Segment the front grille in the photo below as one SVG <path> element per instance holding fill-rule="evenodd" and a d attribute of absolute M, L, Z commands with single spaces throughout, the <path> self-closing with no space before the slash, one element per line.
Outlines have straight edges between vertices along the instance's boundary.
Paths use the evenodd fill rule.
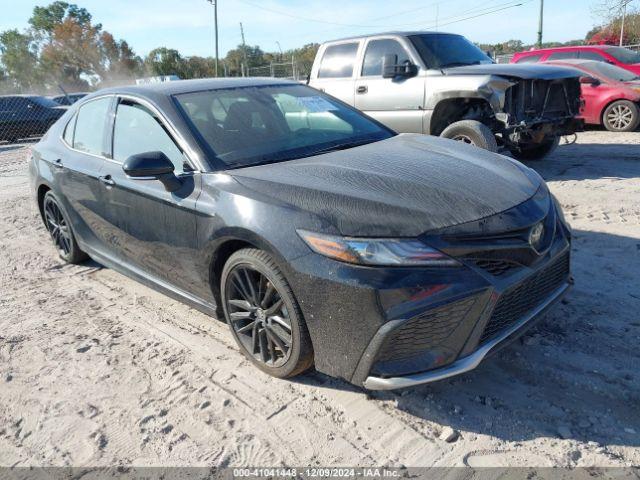
<path fill-rule="evenodd" d="M 570 258 L 568 252 L 549 266 L 535 274 L 511 290 L 503 294 L 498 301 L 481 337 L 480 343 L 489 340 L 513 325 L 542 302 L 568 278 L 570 271 Z"/>
<path fill-rule="evenodd" d="M 472 297 L 445 305 L 425 313 L 408 321 L 389 335 L 378 355 L 378 361 L 388 361 L 409 358 L 424 351 L 441 345 L 455 330 L 475 303 L 476 298 Z"/>

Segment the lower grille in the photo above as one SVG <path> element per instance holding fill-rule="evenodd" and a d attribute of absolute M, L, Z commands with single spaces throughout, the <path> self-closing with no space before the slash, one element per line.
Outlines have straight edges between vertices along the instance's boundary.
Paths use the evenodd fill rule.
<path fill-rule="evenodd" d="M 475 296 L 445 305 L 425 313 L 408 321 L 394 331 L 385 342 L 378 355 L 378 361 L 390 361 L 408 358 L 440 345 L 454 332 L 476 301 Z"/>
<path fill-rule="evenodd" d="M 568 252 L 552 264 L 501 296 L 496 305 L 492 315 L 480 339 L 480 343 L 487 341 L 513 325 L 527 313 L 532 310 L 541 303 L 568 278 L 570 271 L 570 258 Z"/>
<path fill-rule="evenodd" d="M 473 258 L 465 258 L 474 263 L 478 267 L 482 269 L 495 276 L 499 276 L 504 274 L 510 271 L 510 270 L 520 268 L 518 267 L 522 266 L 517 263 L 506 260 L 493 259 Z"/>

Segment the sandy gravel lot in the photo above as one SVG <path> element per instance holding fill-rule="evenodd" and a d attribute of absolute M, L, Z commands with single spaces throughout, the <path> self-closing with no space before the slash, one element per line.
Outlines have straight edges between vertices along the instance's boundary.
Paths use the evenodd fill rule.
<path fill-rule="evenodd" d="M 577 286 L 534 332 L 462 377 L 400 392 L 369 393 L 314 372 L 294 381 L 273 380 L 250 366 L 237 351 L 225 325 L 93 262 L 80 266 L 63 265 L 52 249 L 28 191 L 24 148 L 0 144 L 0 465 L 206 465 L 210 466 L 337 465 L 447 466 L 451 465 L 584 466 L 640 465 L 640 133 L 616 134 L 598 131 L 581 134 L 576 145 L 562 145 L 550 160 L 533 165 L 545 177 L 562 204 L 575 233 L 573 268 Z M 439 438 L 447 426 L 460 433 L 451 444 Z"/>

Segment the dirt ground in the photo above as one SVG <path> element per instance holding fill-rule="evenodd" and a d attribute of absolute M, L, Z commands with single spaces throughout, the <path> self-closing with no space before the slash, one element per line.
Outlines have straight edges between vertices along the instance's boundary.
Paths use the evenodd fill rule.
<path fill-rule="evenodd" d="M 0 466 L 64 465 L 83 466 L 116 465 L 289 466 L 454 466 L 627 466 L 640 464 L 640 185 L 640 133 L 618 134 L 597 131 L 581 134 L 575 145 L 562 145 L 550 159 L 534 164 L 561 202 L 574 231 L 573 268 L 577 286 L 537 329 L 470 373 L 454 379 L 399 392 L 368 393 L 315 372 L 292 381 L 276 380 L 258 372 L 238 353 L 225 325 L 97 264 L 64 266 L 55 254 L 29 194 L 24 148 L 0 144 Z M 460 433 L 450 444 L 440 438 L 446 426 Z"/>

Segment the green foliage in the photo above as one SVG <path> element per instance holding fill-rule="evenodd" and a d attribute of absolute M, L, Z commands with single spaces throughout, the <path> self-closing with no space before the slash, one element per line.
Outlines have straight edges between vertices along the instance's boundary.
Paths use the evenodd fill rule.
<path fill-rule="evenodd" d="M 0 57 L 5 75 L 10 86 L 19 91 L 25 91 L 37 85 L 40 80 L 37 51 L 32 38 L 29 34 L 24 34 L 15 29 L 0 33 Z"/>
<path fill-rule="evenodd" d="M 14 90 L 24 91 L 35 89 L 40 91 L 56 89 L 59 85 L 71 91 L 77 89 L 85 90 L 92 85 L 98 86 L 110 83 L 123 78 L 131 78 L 142 71 L 142 61 L 124 40 L 116 40 L 109 32 L 103 31 L 101 24 L 93 24 L 91 14 L 84 8 L 62 1 L 55 1 L 47 6 L 36 6 L 28 22 L 31 27 L 23 32 L 12 30 L 0 33 L 0 62 L 7 78 L 4 83 L 10 82 Z"/>

